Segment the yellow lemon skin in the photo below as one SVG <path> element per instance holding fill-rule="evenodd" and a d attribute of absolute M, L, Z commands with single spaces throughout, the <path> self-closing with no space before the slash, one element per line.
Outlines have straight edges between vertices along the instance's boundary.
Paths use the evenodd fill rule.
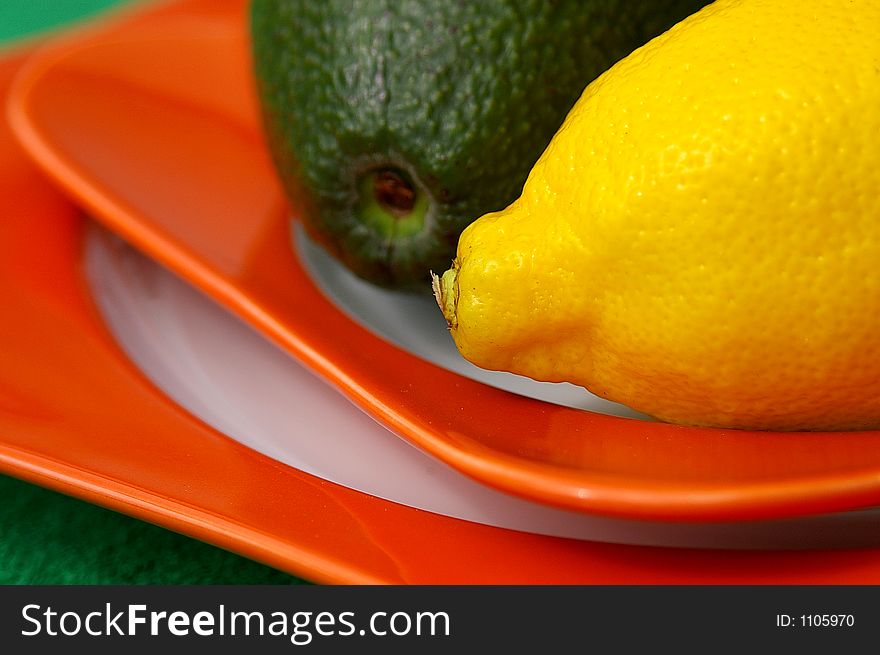
<path fill-rule="evenodd" d="M 529 176 L 520 198 L 506 210 L 479 218 L 461 236 L 454 265 L 437 288 L 460 353 L 477 365 L 550 381 L 569 381 L 663 420 L 694 425 L 777 430 L 838 430 L 880 428 L 880 38 L 880 2 L 873 0 L 719 0 L 625 58 L 588 87 Z"/>

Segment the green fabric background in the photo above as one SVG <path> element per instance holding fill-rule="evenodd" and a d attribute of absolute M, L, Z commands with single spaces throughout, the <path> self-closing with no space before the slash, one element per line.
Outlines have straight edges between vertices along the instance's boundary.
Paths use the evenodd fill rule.
<path fill-rule="evenodd" d="M 296 584 L 304 582 L 276 570 L 155 526 L 7 477 L 0 478 L 0 584 Z M 14 39 L 85 18 L 112 6 L 124 4 L 131 0 L 0 0 L 0 48 Z"/>

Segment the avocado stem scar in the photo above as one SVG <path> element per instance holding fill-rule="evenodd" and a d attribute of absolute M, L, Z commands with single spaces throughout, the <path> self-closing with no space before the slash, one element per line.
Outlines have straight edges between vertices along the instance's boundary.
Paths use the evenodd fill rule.
<path fill-rule="evenodd" d="M 377 203 L 390 214 L 396 218 L 404 217 L 412 211 L 416 203 L 416 192 L 407 180 L 395 170 L 389 169 L 383 169 L 376 172 L 373 178 L 373 194 Z"/>

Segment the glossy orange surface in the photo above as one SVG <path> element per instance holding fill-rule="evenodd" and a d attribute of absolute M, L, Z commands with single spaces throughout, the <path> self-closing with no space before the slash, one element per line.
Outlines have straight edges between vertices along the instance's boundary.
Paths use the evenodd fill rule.
<path fill-rule="evenodd" d="M 214 297 L 333 383 L 348 397 L 395 432 L 468 475 L 500 489 L 548 503 L 584 511 L 635 518 L 694 520 L 755 519 L 820 513 L 880 504 L 880 433 L 764 433 L 691 428 L 612 417 L 531 400 L 469 380 L 414 357 L 357 325 L 320 293 L 290 248 L 287 209 L 262 140 L 252 88 L 244 3 L 240 0 L 184 0 L 48 49 L 30 63 L 14 88 L 10 114 L 17 134 L 30 154 L 62 188 L 107 226 Z"/>
<path fill-rule="evenodd" d="M 482 526 L 388 503 L 320 480 L 251 451 L 202 424 L 163 396 L 119 351 L 92 304 L 80 259 L 86 220 L 26 159 L 4 121 L 0 121 L 0 338 L 0 471 L 31 481 L 210 542 L 317 581 L 404 583 L 511 583 L 668 584 L 747 583 L 880 584 L 880 549 L 815 552 L 731 552 L 620 546 L 537 536 Z M 5 97 L 11 78 L 27 55 L 21 51 L 0 57 L 0 98 Z"/>

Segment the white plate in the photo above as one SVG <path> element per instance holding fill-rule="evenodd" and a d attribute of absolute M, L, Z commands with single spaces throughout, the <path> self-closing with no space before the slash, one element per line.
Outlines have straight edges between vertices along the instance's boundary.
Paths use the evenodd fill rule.
<path fill-rule="evenodd" d="M 97 227 L 89 232 L 85 250 L 86 268 L 98 306 L 123 349 L 155 384 L 190 412 L 229 437 L 283 463 L 322 478 L 377 497 L 451 517 L 532 533 L 625 544 L 711 548 L 837 548 L 880 544 L 880 510 L 872 509 L 797 519 L 713 524 L 634 521 L 564 511 L 510 496 L 477 483 L 408 444 L 366 416 L 339 393 L 229 313 L 150 260 Z M 361 287 L 361 281 L 338 274 L 338 267 L 326 266 L 317 250 L 303 253 L 320 285 L 361 322 L 423 356 L 458 370 L 446 353 L 424 348 L 436 335 L 426 334 L 423 341 L 401 332 L 393 318 L 397 312 L 419 317 L 407 304 L 422 300 Z M 493 380 L 494 385 L 513 385 L 518 392 L 562 402 L 573 390 L 521 380 Z M 461 372 L 476 377 L 486 373 L 475 369 Z M 604 411 L 620 411 L 612 404 Z"/>

